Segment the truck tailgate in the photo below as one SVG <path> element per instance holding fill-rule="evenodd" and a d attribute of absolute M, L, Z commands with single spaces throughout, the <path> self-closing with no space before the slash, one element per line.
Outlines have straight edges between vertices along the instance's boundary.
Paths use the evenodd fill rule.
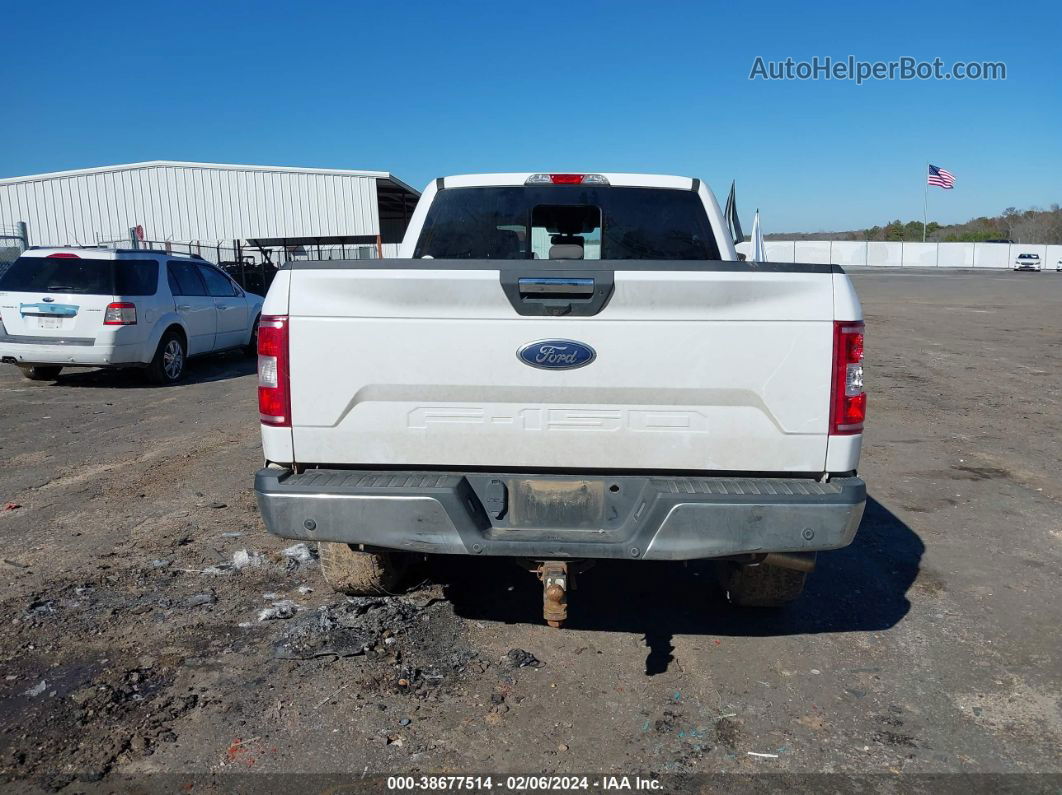
<path fill-rule="evenodd" d="M 415 261 L 295 264 L 289 296 L 292 433 L 295 461 L 339 465 L 769 472 L 819 472 L 825 467 L 832 360 L 833 280 L 829 266 L 773 267 L 741 263 L 587 262 L 598 276 L 607 269 L 610 293 L 604 306 L 592 314 L 529 315 L 518 310 L 501 285 L 506 274 L 543 274 L 538 261 Z M 597 352 L 594 361 L 576 369 L 543 370 L 523 362 L 516 353 L 530 342 L 553 339 L 578 341 Z"/>

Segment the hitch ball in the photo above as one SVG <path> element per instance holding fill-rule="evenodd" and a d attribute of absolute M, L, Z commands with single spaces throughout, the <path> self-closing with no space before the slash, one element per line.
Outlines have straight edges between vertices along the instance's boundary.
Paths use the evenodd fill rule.
<path fill-rule="evenodd" d="M 543 616 L 549 626 L 556 628 L 562 627 L 567 617 L 568 564 L 560 561 L 546 561 L 541 564 L 539 571 L 539 576 L 543 583 Z"/>

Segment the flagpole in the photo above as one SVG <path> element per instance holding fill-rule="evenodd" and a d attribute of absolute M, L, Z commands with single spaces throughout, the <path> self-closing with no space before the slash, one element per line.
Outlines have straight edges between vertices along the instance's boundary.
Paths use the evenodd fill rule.
<path fill-rule="evenodd" d="M 924 195 L 924 213 L 923 236 L 923 243 L 926 242 L 927 212 L 928 190 L 928 173 L 929 163 L 927 162 L 923 173 Z"/>

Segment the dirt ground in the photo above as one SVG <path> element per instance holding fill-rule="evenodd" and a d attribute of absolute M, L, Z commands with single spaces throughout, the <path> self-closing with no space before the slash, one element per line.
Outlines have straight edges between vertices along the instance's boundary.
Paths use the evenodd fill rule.
<path fill-rule="evenodd" d="M 0 779 L 10 786 L 71 790 L 159 774 L 342 773 L 370 779 L 386 773 L 644 773 L 1057 774 L 1062 773 L 1062 475 L 1062 274 L 875 272 L 853 274 L 866 310 L 870 413 L 862 469 L 872 498 L 854 545 L 822 556 L 803 599 L 779 613 L 729 608 L 706 570 L 696 566 L 618 562 L 599 565 L 581 578 L 566 631 L 542 626 L 540 586 L 532 576 L 503 561 L 444 559 L 426 564 L 407 597 L 345 602 L 324 587 L 316 559 L 263 531 L 250 486 L 260 456 L 252 362 L 232 355 L 195 363 L 188 383 L 174 388 L 147 388 L 136 374 L 70 370 L 55 384 L 24 381 L 13 366 L 0 367 L 0 577 Z M 314 657 L 297 640 L 324 619 L 344 629 L 335 653 Z M 294 617 L 259 621 L 259 612 L 278 604 Z"/>

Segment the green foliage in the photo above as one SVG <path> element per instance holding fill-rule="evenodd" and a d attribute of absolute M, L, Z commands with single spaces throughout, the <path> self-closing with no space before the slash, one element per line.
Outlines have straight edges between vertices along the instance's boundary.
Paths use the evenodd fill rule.
<path fill-rule="evenodd" d="M 931 220 L 926 226 L 926 240 L 930 242 L 975 242 L 987 240 L 1008 239 L 1031 244 L 1062 244 L 1062 207 L 1054 203 L 1046 210 L 1032 208 L 1024 210 L 1008 207 L 999 216 L 975 218 L 961 224 L 943 225 Z M 866 229 L 841 232 L 795 233 L 777 233 L 765 236 L 769 239 L 881 241 L 898 242 L 920 242 L 923 238 L 922 220 L 905 222 L 896 219 L 882 226 L 874 226 Z"/>

